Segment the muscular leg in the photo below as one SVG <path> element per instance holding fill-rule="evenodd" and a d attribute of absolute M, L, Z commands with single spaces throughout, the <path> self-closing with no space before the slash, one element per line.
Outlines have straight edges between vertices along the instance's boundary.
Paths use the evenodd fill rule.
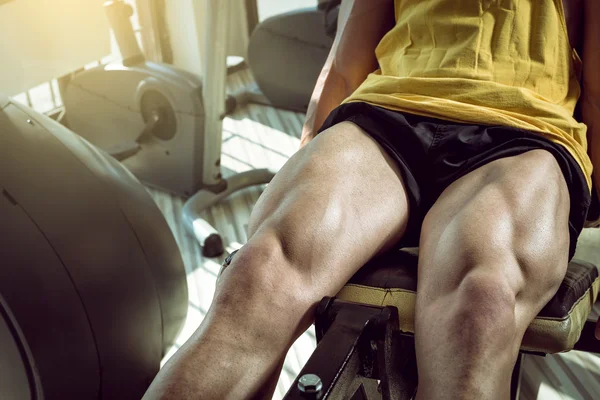
<path fill-rule="evenodd" d="M 254 209 L 250 221 L 248 243 L 236 254 L 231 264 L 221 275 L 213 302 L 200 328 L 161 371 L 147 394 L 147 398 L 169 398 L 238 399 L 265 396 L 260 387 L 269 385 L 269 377 L 277 374 L 280 362 L 293 342 L 312 322 L 314 309 L 323 296 L 334 296 L 356 270 L 377 253 L 396 243 L 404 232 L 408 216 L 408 202 L 399 171 L 379 145 L 354 124 L 342 123 L 324 132 L 291 158 L 266 189 Z"/>
<path fill-rule="evenodd" d="M 566 271 L 569 247 L 568 221 L 570 200 L 567 187 L 560 169 L 552 155 L 544 150 L 535 150 L 513 157 L 497 160 L 463 177 L 446 189 L 425 218 L 421 237 L 415 334 L 419 376 L 418 399 L 508 399 L 511 374 L 525 330 L 531 321 L 555 293 Z"/>

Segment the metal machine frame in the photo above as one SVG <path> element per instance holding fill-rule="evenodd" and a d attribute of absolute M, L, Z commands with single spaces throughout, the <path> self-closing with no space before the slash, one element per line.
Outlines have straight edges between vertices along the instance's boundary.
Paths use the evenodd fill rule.
<path fill-rule="evenodd" d="M 381 307 L 347 302 L 326 296 L 317 307 L 315 324 L 318 344 L 313 354 L 299 374 L 284 398 L 285 400 L 330 399 L 371 400 L 375 399 L 392 400 L 410 400 L 415 396 L 418 380 L 413 335 L 399 331 L 398 314 L 396 307 Z M 587 352 L 600 352 L 600 345 L 594 336 L 595 321 L 588 320 L 574 349 Z M 518 399 L 521 381 L 521 362 L 524 353 L 542 356 L 546 354 L 521 351 L 513 371 L 511 383 L 511 400 Z M 311 378 L 311 386 L 304 383 L 307 378 Z"/>
<path fill-rule="evenodd" d="M 417 383 L 416 368 L 416 360 L 412 336 L 405 336 L 398 331 L 398 313 L 395 307 L 380 307 L 346 302 L 333 298 L 325 297 L 318 306 L 315 323 L 318 346 L 292 385 L 285 398 L 286 400 L 327 399 L 341 399 L 364 400 L 377 398 L 390 399 L 409 399 L 414 395 Z M 301 384 L 301 380 L 309 374 L 319 373 L 320 387 L 307 388 Z"/>

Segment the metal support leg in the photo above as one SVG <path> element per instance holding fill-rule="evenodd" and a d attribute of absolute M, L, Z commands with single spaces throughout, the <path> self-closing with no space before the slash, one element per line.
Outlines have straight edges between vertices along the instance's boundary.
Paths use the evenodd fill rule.
<path fill-rule="evenodd" d="M 183 219 L 185 227 L 194 235 L 203 247 L 204 256 L 212 257 L 217 256 L 223 253 L 223 246 L 222 241 L 215 230 L 205 221 L 198 216 L 202 211 L 216 204 L 224 198 L 237 191 L 251 186 L 269 183 L 275 174 L 275 171 L 267 169 L 257 169 L 237 174 L 227 179 L 227 185 L 225 190 L 215 193 L 207 189 L 200 190 L 187 201 L 183 208 Z"/>
<path fill-rule="evenodd" d="M 227 54 L 227 28 L 232 7 L 232 0 L 206 0 L 205 33 L 205 53 L 202 61 L 204 65 L 203 78 L 203 93 L 205 113 L 205 143 L 202 158 L 203 167 L 202 186 L 206 188 L 201 190 L 190 198 L 184 206 L 183 213 L 184 224 L 190 233 L 194 234 L 197 239 L 203 247 L 204 256 L 215 257 L 224 252 L 222 240 L 214 228 L 200 218 L 199 214 L 204 210 L 214 205 L 222 199 L 239 190 L 251 186 L 269 183 L 275 174 L 275 171 L 264 169 L 253 170 L 238 174 L 225 180 L 221 177 L 220 162 L 222 138 L 222 120 L 225 115 L 226 82 L 227 66 L 226 62 Z"/>

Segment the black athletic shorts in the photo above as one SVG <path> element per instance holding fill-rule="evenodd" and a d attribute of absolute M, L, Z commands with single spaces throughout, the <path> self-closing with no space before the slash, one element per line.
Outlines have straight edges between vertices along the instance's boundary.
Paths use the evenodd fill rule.
<path fill-rule="evenodd" d="M 573 257 L 579 235 L 584 225 L 591 199 L 586 180 L 580 167 L 566 149 L 535 133 L 511 127 L 478 125 L 458 123 L 393 111 L 360 102 L 352 102 L 340 106 L 331 113 L 319 131 L 320 132 L 340 122 L 349 121 L 359 126 L 381 145 L 396 162 L 401 171 L 407 191 L 411 210 L 406 232 L 398 247 L 418 247 L 423 219 L 441 193 L 453 182 L 472 171 L 494 160 L 517 155 L 536 149 L 544 149 L 554 155 L 563 173 L 569 189 L 571 202 L 569 222 L 570 238 L 570 249 L 569 260 Z"/>

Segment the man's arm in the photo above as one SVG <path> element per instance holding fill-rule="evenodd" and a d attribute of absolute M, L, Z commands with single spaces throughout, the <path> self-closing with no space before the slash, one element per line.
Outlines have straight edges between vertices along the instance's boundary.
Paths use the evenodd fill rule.
<path fill-rule="evenodd" d="M 600 189 L 600 43 L 600 1 L 596 0 L 585 0 L 583 47 L 583 88 L 581 100 L 581 107 L 583 122 L 588 126 L 588 144 L 589 148 L 588 152 L 594 167 L 594 184 L 597 189 Z M 596 337 L 600 340 L 600 318 L 596 327 Z"/>
<path fill-rule="evenodd" d="M 326 62 L 319 77 L 312 95 L 302 133 L 301 147 L 313 139 L 329 114 L 365 80 L 368 74 L 376 70 L 378 66 L 375 54 L 375 49 L 382 38 L 394 25 L 394 0 L 343 0 L 339 12 L 337 33 L 332 47 Z"/>

